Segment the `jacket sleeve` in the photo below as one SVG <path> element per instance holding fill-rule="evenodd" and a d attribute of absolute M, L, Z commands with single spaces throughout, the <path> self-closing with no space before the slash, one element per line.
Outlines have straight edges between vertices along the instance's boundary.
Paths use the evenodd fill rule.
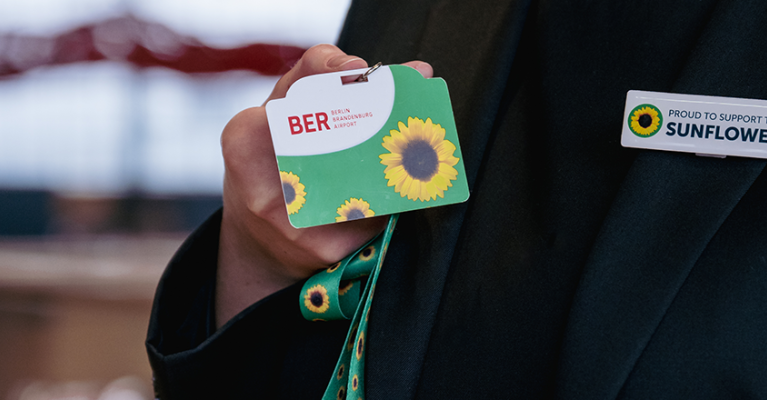
<path fill-rule="evenodd" d="M 159 283 L 153 305 L 146 344 L 150 362 L 153 370 L 156 397 L 162 399 L 219 398 L 286 399 L 305 399 L 320 398 L 332 374 L 349 326 L 348 321 L 330 322 L 310 322 L 302 319 L 297 301 L 303 281 L 287 288 L 250 306 L 219 329 L 215 331 L 213 308 L 218 243 L 221 215 L 220 209 L 186 240 L 169 263 Z"/>

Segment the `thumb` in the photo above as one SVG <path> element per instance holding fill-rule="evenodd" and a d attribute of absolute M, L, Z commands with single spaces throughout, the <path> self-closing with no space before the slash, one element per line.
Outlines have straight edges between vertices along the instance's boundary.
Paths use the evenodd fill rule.
<path fill-rule="evenodd" d="M 286 92 L 293 83 L 302 78 L 310 75 L 342 71 L 363 68 L 367 67 L 367 62 L 360 58 L 355 56 L 348 55 L 335 46 L 326 44 L 320 44 L 312 47 L 306 51 L 296 65 L 281 78 L 277 83 L 267 101 L 274 99 L 285 97 Z"/>

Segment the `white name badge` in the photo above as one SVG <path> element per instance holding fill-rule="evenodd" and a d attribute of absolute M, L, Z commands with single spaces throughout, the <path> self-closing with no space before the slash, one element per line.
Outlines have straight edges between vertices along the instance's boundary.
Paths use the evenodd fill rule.
<path fill-rule="evenodd" d="M 767 158 L 767 101 L 761 100 L 639 91 L 629 91 L 627 95 L 621 141 L 622 146 L 626 147 L 695 153 L 700 155 L 719 156 L 738 156 L 756 158 Z"/>

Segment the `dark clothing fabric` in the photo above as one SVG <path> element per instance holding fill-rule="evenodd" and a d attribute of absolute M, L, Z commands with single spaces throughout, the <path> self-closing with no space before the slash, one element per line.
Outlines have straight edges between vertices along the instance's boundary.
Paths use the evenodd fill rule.
<path fill-rule="evenodd" d="M 651 398 L 767 398 L 767 226 L 765 161 L 733 157 L 714 159 L 689 154 L 621 148 L 620 141 L 626 92 L 631 89 L 765 99 L 767 95 L 767 54 L 762 49 L 767 33 L 767 2 L 694 0 L 673 2 L 397 0 L 378 2 L 364 0 L 353 3 L 339 46 L 371 62 L 398 63 L 413 59 L 428 60 L 450 88 L 471 194 L 468 203 L 402 214 L 378 282 L 368 331 L 366 399 L 523 398 L 642 399 Z M 224 398 L 319 398 L 331 374 L 349 324 L 303 322 L 298 311 L 298 285 L 253 305 L 213 335 L 201 335 L 207 328 L 218 231 L 215 216 L 177 253 L 159 287 L 147 342 L 161 398 L 198 398 L 195 393 Z"/>
<path fill-rule="evenodd" d="M 170 263 L 158 288 L 150 324 L 147 344 L 157 395 L 160 399 L 303 399 L 320 398 L 329 380 L 349 326 L 347 321 L 315 323 L 304 320 L 297 305 L 301 285 L 295 285 L 260 301 L 231 320 L 217 332 L 207 336 L 208 329 L 212 329 L 213 309 L 211 291 L 214 284 L 218 237 L 221 215 L 220 210 L 201 226 L 184 244 Z"/>

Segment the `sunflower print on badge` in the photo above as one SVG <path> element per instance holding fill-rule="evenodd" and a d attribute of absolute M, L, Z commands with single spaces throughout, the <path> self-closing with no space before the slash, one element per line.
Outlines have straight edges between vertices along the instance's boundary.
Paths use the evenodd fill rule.
<path fill-rule="evenodd" d="M 369 203 L 360 198 L 350 198 L 337 209 L 338 217 L 336 217 L 336 222 L 349 221 L 375 216 L 375 212 L 370 209 Z"/>
<path fill-rule="evenodd" d="M 642 137 L 649 137 L 657 133 L 662 125 L 662 114 L 658 108 L 650 104 L 643 104 L 634 108 L 630 114 L 629 117 L 628 123 L 631 130 L 635 135 Z"/>
<path fill-rule="evenodd" d="M 305 186 L 299 182 L 300 178 L 291 172 L 280 171 L 280 178 L 282 182 L 282 187 L 285 201 L 289 215 L 295 214 L 300 210 L 306 201 L 305 197 L 306 195 Z"/>
<path fill-rule="evenodd" d="M 304 296 L 304 304 L 310 311 L 321 314 L 326 312 L 330 304 L 330 300 L 325 287 L 319 284 L 309 288 Z"/>
<path fill-rule="evenodd" d="M 394 186 L 394 190 L 402 197 L 406 196 L 413 201 L 417 200 L 424 201 L 436 200 L 437 196 L 444 198 L 444 192 L 452 185 L 451 180 L 456 180 L 458 172 L 454 167 L 459 160 L 454 154 L 456 147 L 453 143 L 445 139 L 445 130 L 440 124 L 436 124 L 429 118 L 424 121 L 418 118 L 408 117 L 406 126 L 402 121 L 398 122 L 398 130 L 390 130 L 390 136 L 384 137 L 382 145 L 391 153 L 380 154 L 381 164 L 386 164 L 385 177 L 388 181 L 387 186 Z"/>

